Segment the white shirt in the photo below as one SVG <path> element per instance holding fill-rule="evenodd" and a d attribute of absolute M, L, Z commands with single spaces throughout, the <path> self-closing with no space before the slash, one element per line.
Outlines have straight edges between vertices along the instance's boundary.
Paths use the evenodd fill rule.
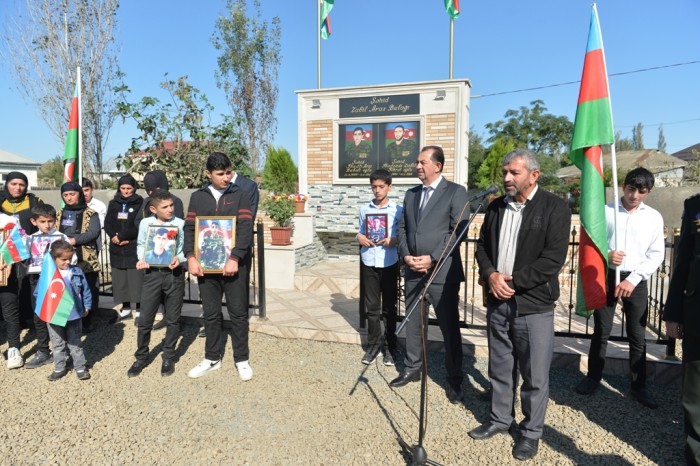
<path fill-rule="evenodd" d="M 631 273 L 626 279 L 635 286 L 643 280 L 647 280 L 660 266 L 664 258 L 665 242 L 663 228 L 663 219 L 660 213 L 642 202 L 634 211 L 628 212 L 624 207 L 620 199 L 618 202 L 618 232 L 619 246 L 615 245 L 614 202 L 605 206 L 608 243 L 609 250 L 620 250 L 625 252 L 625 256 L 618 270 Z M 615 265 L 609 264 L 610 269 L 615 269 Z"/>
<path fill-rule="evenodd" d="M 100 226 L 104 228 L 104 223 L 107 211 L 107 206 L 101 201 L 93 196 L 91 200 L 87 205 L 88 207 L 97 213 L 100 221 Z"/>

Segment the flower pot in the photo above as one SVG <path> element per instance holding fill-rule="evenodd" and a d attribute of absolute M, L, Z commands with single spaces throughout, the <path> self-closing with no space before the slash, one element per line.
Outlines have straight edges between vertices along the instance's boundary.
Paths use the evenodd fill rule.
<path fill-rule="evenodd" d="M 294 203 L 295 209 L 295 213 L 304 213 L 305 211 L 305 207 L 306 201 L 304 200 L 295 200 Z"/>
<path fill-rule="evenodd" d="M 271 235 L 271 245 L 284 246 L 291 245 L 292 243 L 291 239 L 292 231 L 291 227 L 280 227 L 273 226 L 269 227 Z"/>

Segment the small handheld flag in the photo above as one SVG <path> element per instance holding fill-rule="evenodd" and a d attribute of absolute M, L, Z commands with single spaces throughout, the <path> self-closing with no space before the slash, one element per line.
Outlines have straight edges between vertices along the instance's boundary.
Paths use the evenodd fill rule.
<path fill-rule="evenodd" d="M 37 285 L 37 297 L 35 313 L 42 321 L 59 326 L 65 326 L 72 311 L 75 305 L 75 300 L 71 285 L 65 281 L 56 265 L 55 261 L 49 253 L 43 262 L 38 284 Z"/>
<path fill-rule="evenodd" d="M 6 233 L 4 242 L 0 246 L 0 254 L 5 264 L 10 265 L 29 258 L 30 254 L 19 230 L 19 224 L 10 224 L 8 223 L 5 228 Z"/>

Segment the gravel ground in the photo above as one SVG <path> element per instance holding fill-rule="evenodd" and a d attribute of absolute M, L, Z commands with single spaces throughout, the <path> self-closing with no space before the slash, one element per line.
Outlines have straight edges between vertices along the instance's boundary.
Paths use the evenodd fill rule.
<path fill-rule="evenodd" d="M 170 464 L 174 465 L 217 464 L 404 465 L 411 460 L 398 440 L 416 444 L 420 383 L 393 390 L 387 386 L 398 370 L 378 364 L 366 367 L 360 363 L 363 352 L 359 346 L 301 340 L 288 340 L 252 333 L 250 339 L 253 380 L 240 382 L 233 363 L 229 344 L 222 368 L 197 380 L 188 379 L 185 373 L 203 357 L 204 339 L 196 338 L 197 327 L 185 325 L 178 349 L 179 359 L 173 377 L 161 378 L 159 346 L 151 350 L 153 361 L 138 378 L 126 377 L 135 350 L 136 330 L 131 321 L 109 326 L 101 320 L 99 328 L 84 338 L 87 359 L 93 364 L 91 381 L 78 381 L 73 372 L 57 382 L 46 381 L 51 365 L 33 370 L 0 368 L 0 464 Z M 552 369 L 551 396 L 540 453 L 530 464 L 621 465 L 682 464 L 682 417 L 678 384 L 649 386 L 662 407 L 652 412 L 627 397 L 628 381 L 622 377 L 610 377 L 594 397 L 581 397 L 572 391 L 582 374 L 570 369 Z M 440 352 L 429 354 L 428 424 L 424 445 L 431 460 L 449 465 L 520 464 L 511 457 L 513 438 L 504 434 L 482 442 L 472 440 L 465 433 L 488 419 L 489 407 L 482 394 L 487 383 L 486 360 L 465 357 L 465 401 L 459 405 L 449 404 L 444 393 L 444 369 Z M 33 345 L 25 331 L 22 352 L 31 357 Z M 5 352 L 4 324 L 0 324 L 0 342 Z M 159 343 L 165 332 L 154 332 L 152 343 Z"/>

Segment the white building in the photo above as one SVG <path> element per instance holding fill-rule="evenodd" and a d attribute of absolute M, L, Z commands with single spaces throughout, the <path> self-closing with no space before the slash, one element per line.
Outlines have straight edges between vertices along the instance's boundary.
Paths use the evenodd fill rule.
<path fill-rule="evenodd" d="M 38 169 L 42 165 L 28 158 L 8 151 L 4 149 L 0 148 L 0 185 L 4 186 L 7 174 L 13 171 L 17 171 L 22 173 L 27 177 L 30 189 L 38 187 Z"/>

